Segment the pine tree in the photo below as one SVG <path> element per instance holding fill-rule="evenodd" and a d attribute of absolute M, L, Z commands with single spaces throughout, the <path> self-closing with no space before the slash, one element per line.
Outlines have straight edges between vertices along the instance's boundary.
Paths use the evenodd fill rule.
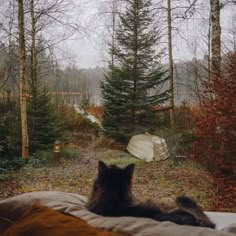
<path fill-rule="evenodd" d="M 45 76 L 43 72 L 45 64 L 47 60 L 47 56 L 45 52 L 43 45 L 43 41 L 41 38 L 38 43 L 35 47 L 35 54 L 32 54 L 32 49 L 30 55 L 29 76 L 30 78 L 28 82 L 29 91 L 27 99 L 28 107 L 29 134 L 30 140 L 30 146 L 32 153 L 38 150 L 52 148 L 53 144 L 56 140 L 61 138 L 63 127 L 62 119 L 60 118 L 56 109 L 55 105 L 52 100 L 47 86 L 43 80 L 44 76 Z M 36 57 L 33 60 L 32 57 Z"/>
<path fill-rule="evenodd" d="M 127 0 L 126 10 L 124 14 L 119 14 L 119 26 L 115 33 L 116 44 L 111 47 L 111 53 L 114 57 L 114 64 L 110 63 L 109 69 L 106 75 L 105 81 L 101 85 L 104 102 L 104 111 L 103 124 L 106 134 L 114 138 L 125 140 L 134 134 L 154 129 L 156 124 L 156 115 L 153 108 L 167 100 L 169 96 L 168 91 L 164 91 L 160 87 L 168 78 L 162 70 L 159 62 L 160 56 L 156 49 L 159 41 L 159 36 L 158 32 L 154 26 L 154 12 L 152 8 L 151 0 Z"/>
<path fill-rule="evenodd" d="M 29 85 L 30 90 L 30 96 L 32 96 L 28 98 L 28 109 L 29 131 L 30 143 L 31 151 L 34 152 L 38 150 L 52 148 L 53 144 L 56 139 L 61 139 L 62 129 L 62 123 L 61 119 L 57 116 L 56 108 L 54 107 L 48 90 L 41 80 L 37 80 L 36 87 L 32 87 L 32 84 Z"/>

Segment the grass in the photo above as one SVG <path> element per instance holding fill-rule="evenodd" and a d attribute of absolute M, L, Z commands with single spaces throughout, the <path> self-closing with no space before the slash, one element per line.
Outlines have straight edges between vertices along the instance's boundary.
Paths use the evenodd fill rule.
<path fill-rule="evenodd" d="M 81 155 L 79 150 L 77 149 L 79 148 L 64 147 L 61 152 L 61 157 L 67 159 L 71 159 L 80 158 Z"/>
<path fill-rule="evenodd" d="M 132 163 L 138 165 L 142 164 L 145 162 L 134 157 L 128 153 L 118 150 L 112 150 L 102 149 L 101 151 L 100 149 L 97 155 L 97 158 L 100 160 L 102 160 L 109 165 L 113 164 L 114 165 L 126 166 L 127 165 Z"/>
<path fill-rule="evenodd" d="M 62 159 L 61 165 L 48 165 L 35 168 L 29 165 L 16 172 L 11 172 L 9 179 L 0 181 L 0 199 L 17 195 L 22 193 L 34 191 L 59 191 L 72 192 L 84 195 L 88 195 L 92 186 L 94 178 L 96 177 L 98 160 L 102 160 L 109 164 L 115 164 L 121 166 L 125 166 L 131 163 L 136 164 L 135 172 L 133 182 L 133 190 L 134 194 L 138 199 L 143 200 L 151 199 L 160 203 L 171 205 L 176 197 L 183 194 L 191 196 L 196 199 L 205 210 L 218 210 L 215 206 L 215 198 L 216 190 L 212 176 L 197 163 L 187 160 L 179 162 L 170 158 L 164 161 L 147 163 L 143 161 L 133 157 L 129 153 L 122 151 L 102 148 L 98 149 L 79 150 L 75 148 L 70 147 L 63 151 L 67 157 Z M 225 207 L 219 210 L 228 211 L 236 212 L 236 206 L 231 205 L 230 208 Z"/>

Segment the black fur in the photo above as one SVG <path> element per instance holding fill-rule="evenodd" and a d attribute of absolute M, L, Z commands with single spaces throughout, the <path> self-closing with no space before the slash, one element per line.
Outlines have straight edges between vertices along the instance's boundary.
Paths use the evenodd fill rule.
<path fill-rule="evenodd" d="M 158 221 L 171 221 L 178 224 L 185 225 L 203 226 L 207 227 L 214 228 L 214 225 L 204 213 L 197 203 L 188 197 L 184 196 L 178 197 L 176 201 L 178 208 L 169 212 L 161 210 L 157 205 L 151 202 L 138 202 L 134 197 L 131 190 L 132 188 L 132 178 L 135 165 L 131 164 L 124 168 L 120 168 L 114 165 L 108 166 L 103 162 L 99 160 L 98 171 L 98 175 L 94 183 L 93 187 L 87 206 L 88 209 L 93 212 L 105 216 L 128 216 L 152 218 Z"/>

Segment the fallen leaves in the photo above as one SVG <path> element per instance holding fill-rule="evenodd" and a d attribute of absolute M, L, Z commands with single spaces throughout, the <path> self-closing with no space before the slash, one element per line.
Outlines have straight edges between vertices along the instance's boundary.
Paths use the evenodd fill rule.
<path fill-rule="evenodd" d="M 97 163 L 98 159 L 102 159 L 109 163 L 113 163 L 125 166 L 131 162 L 136 163 L 136 169 L 134 178 L 133 189 L 135 195 L 139 200 L 151 199 L 158 202 L 161 202 L 163 206 L 167 204 L 173 204 L 175 197 L 179 195 L 186 194 L 191 196 L 196 199 L 205 210 L 224 211 L 236 212 L 236 199 L 235 195 L 236 185 L 234 180 L 222 178 L 217 183 L 215 177 L 211 175 L 205 170 L 189 161 L 186 161 L 181 164 L 177 164 L 170 160 L 159 162 L 146 163 L 132 157 L 128 154 L 121 151 L 105 149 L 101 150 L 96 150 L 92 147 L 81 151 L 82 155 L 80 159 L 71 159 L 63 160 L 61 165 L 55 166 L 50 166 L 36 169 L 32 168 L 23 168 L 17 172 L 13 172 L 10 179 L 0 182 L 0 199 L 6 198 L 27 192 L 36 191 L 62 191 L 78 193 L 84 195 L 88 195 L 97 171 Z"/>

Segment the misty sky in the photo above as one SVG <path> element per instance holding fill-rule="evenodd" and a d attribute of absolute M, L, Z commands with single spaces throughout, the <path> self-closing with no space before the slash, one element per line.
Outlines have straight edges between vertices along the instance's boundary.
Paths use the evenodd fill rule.
<path fill-rule="evenodd" d="M 104 45 L 105 36 L 107 32 L 104 25 L 108 22 L 104 22 L 104 18 L 98 14 L 99 10 L 101 7 L 99 1 L 92 0 L 88 2 L 89 1 L 84 0 L 84 2 L 80 0 L 76 0 L 79 5 L 80 19 L 82 24 L 86 29 L 86 33 L 83 32 L 80 36 L 75 36 L 73 40 L 70 40 L 63 44 L 64 49 L 68 54 L 69 59 L 70 57 L 69 63 L 75 64 L 82 68 L 101 66 L 106 66 L 106 51 Z M 177 25 L 180 31 L 180 35 L 174 32 L 173 42 L 174 44 L 174 56 L 175 60 L 187 60 L 192 58 L 196 55 L 198 58 L 202 58 L 206 52 L 206 36 L 208 32 L 207 17 L 208 9 L 202 6 L 201 7 L 201 15 L 205 16 L 205 20 L 198 15 L 191 20 L 181 23 Z M 227 7 L 221 12 L 222 22 L 222 29 L 223 49 L 232 48 L 231 44 L 232 42 L 232 35 L 228 33 L 236 26 L 235 21 L 232 23 L 236 15 L 234 12 L 232 7 Z M 193 46 L 196 44 L 197 42 L 197 46 Z"/>

